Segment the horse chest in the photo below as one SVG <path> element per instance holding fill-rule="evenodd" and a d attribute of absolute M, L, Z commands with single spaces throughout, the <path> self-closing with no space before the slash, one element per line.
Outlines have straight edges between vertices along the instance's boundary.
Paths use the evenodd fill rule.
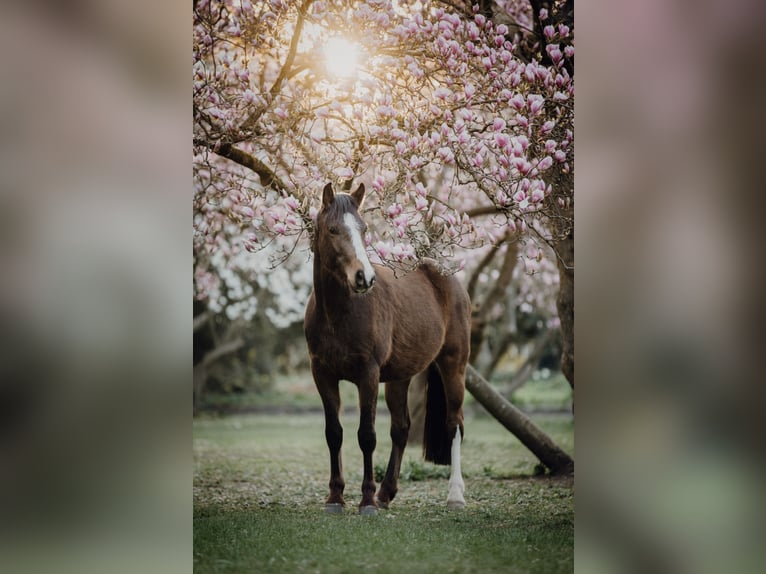
<path fill-rule="evenodd" d="M 377 355 L 375 342 L 371 332 L 363 328 L 352 329 L 347 323 L 336 324 L 330 323 L 316 324 L 313 329 L 307 333 L 307 339 L 311 360 L 320 364 L 327 370 L 332 372 L 340 378 L 349 379 L 356 376 L 358 371 L 367 369 L 371 360 L 375 360 Z"/>

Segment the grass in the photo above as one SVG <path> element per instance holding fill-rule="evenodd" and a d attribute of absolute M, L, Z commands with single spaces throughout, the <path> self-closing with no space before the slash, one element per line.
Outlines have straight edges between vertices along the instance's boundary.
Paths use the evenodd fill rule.
<path fill-rule="evenodd" d="M 273 388 L 259 392 L 228 393 L 224 394 L 208 393 L 203 398 L 203 409 L 227 413 L 276 411 L 281 412 L 296 412 L 321 411 L 322 405 L 310 374 L 306 373 L 276 376 Z M 511 399 L 514 404 L 525 411 L 572 411 L 572 389 L 562 374 L 558 372 L 549 376 L 542 376 L 537 380 L 531 380 L 515 391 Z M 353 409 L 357 402 L 358 392 L 355 385 L 343 380 L 340 387 L 342 402 L 345 407 Z M 483 411 L 470 394 L 466 393 L 464 408 L 468 411 Z M 384 405 L 384 385 L 380 385 L 379 402 Z M 502 390 L 504 376 L 501 372 L 495 381 Z"/>
<path fill-rule="evenodd" d="M 327 493 L 328 459 L 321 414 L 296 415 L 249 415 L 199 418 L 194 420 L 194 563 L 196 572 L 357 572 L 363 569 L 373 572 L 529 572 L 552 573 L 573 571 L 573 480 L 533 476 L 537 460 L 491 417 L 468 417 L 462 456 L 467 506 L 461 513 L 446 510 L 448 469 L 423 462 L 418 448 L 407 448 L 398 495 L 390 509 L 370 518 L 357 515 L 361 482 L 361 454 L 356 443 L 356 415 L 345 415 L 342 419 L 346 431 L 343 449 L 347 508 L 344 515 L 324 515 L 322 508 Z M 539 415 L 534 420 L 564 449 L 573 453 L 573 421 L 568 415 Z M 378 418 L 378 445 L 375 458 L 378 473 L 384 467 L 390 447 L 385 406 L 381 406 Z"/>

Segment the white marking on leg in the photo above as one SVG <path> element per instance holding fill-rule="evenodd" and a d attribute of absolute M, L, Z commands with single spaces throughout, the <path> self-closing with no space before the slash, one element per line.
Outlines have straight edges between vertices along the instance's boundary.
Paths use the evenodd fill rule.
<path fill-rule="evenodd" d="M 368 258 L 358 222 L 353 213 L 346 213 L 343 218 L 345 225 L 349 232 L 354 249 L 358 260 L 362 263 L 366 281 L 369 286 L 375 275 L 374 270 Z"/>
<path fill-rule="evenodd" d="M 461 438 L 460 428 L 458 427 L 452 442 L 451 455 L 451 467 L 449 483 L 449 492 L 447 500 L 447 504 L 449 508 L 462 509 L 465 505 L 464 493 L 465 487 L 461 471 L 461 463 L 460 459 L 461 445 Z"/>

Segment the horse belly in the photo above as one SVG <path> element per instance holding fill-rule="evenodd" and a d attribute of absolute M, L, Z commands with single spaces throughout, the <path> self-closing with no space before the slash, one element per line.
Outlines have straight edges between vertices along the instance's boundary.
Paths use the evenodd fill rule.
<path fill-rule="evenodd" d="M 437 324 L 427 327 L 409 331 L 405 333 L 396 333 L 393 339 L 391 352 L 388 360 L 381 368 L 380 381 L 386 381 L 405 380 L 424 370 L 438 355 L 444 342 L 445 332 L 443 326 Z"/>

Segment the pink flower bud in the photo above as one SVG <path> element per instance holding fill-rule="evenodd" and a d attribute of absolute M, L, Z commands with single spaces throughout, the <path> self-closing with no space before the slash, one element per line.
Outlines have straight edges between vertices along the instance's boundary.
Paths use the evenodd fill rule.
<path fill-rule="evenodd" d="M 292 196 L 291 196 L 287 198 L 286 198 L 284 203 L 287 208 L 291 211 L 295 211 L 299 208 L 300 204 L 296 198 Z"/>
<path fill-rule="evenodd" d="M 542 171 L 544 171 L 550 168 L 553 164 L 553 160 L 551 156 L 547 156 L 541 160 L 538 165 L 538 169 Z"/>
<path fill-rule="evenodd" d="M 545 8 L 541 8 L 541 10 L 539 12 L 539 17 L 541 21 L 545 21 L 548 17 L 548 10 Z"/>
<path fill-rule="evenodd" d="M 424 197 L 418 196 L 415 199 L 415 206 L 417 211 L 426 211 L 428 208 L 428 202 Z"/>
<path fill-rule="evenodd" d="M 557 146 L 557 145 L 556 141 L 550 139 L 545 142 L 545 149 L 548 154 L 550 154 L 554 152 Z"/>
<path fill-rule="evenodd" d="M 373 180 L 372 184 L 373 190 L 379 193 L 384 189 L 385 185 L 385 180 L 382 176 L 379 175 Z"/>
<path fill-rule="evenodd" d="M 546 38 L 550 40 L 550 39 L 554 37 L 555 33 L 555 29 L 552 25 L 548 25 L 544 28 L 543 32 Z"/>
<path fill-rule="evenodd" d="M 395 203 L 388 207 L 387 212 L 388 216 L 393 219 L 402 213 L 402 209 L 401 205 Z"/>
<path fill-rule="evenodd" d="M 553 120 L 549 120 L 544 123 L 541 127 L 541 132 L 544 133 L 549 133 L 555 127 L 555 123 Z"/>
<path fill-rule="evenodd" d="M 557 162 L 561 163 L 565 161 L 566 157 L 566 153 L 565 152 L 561 150 L 557 150 L 554 154 L 554 158 Z"/>
<path fill-rule="evenodd" d="M 502 118 L 495 118 L 493 121 L 493 130 L 497 132 L 500 131 L 504 130 L 506 127 L 506 123 L 504 119 Z"/>

